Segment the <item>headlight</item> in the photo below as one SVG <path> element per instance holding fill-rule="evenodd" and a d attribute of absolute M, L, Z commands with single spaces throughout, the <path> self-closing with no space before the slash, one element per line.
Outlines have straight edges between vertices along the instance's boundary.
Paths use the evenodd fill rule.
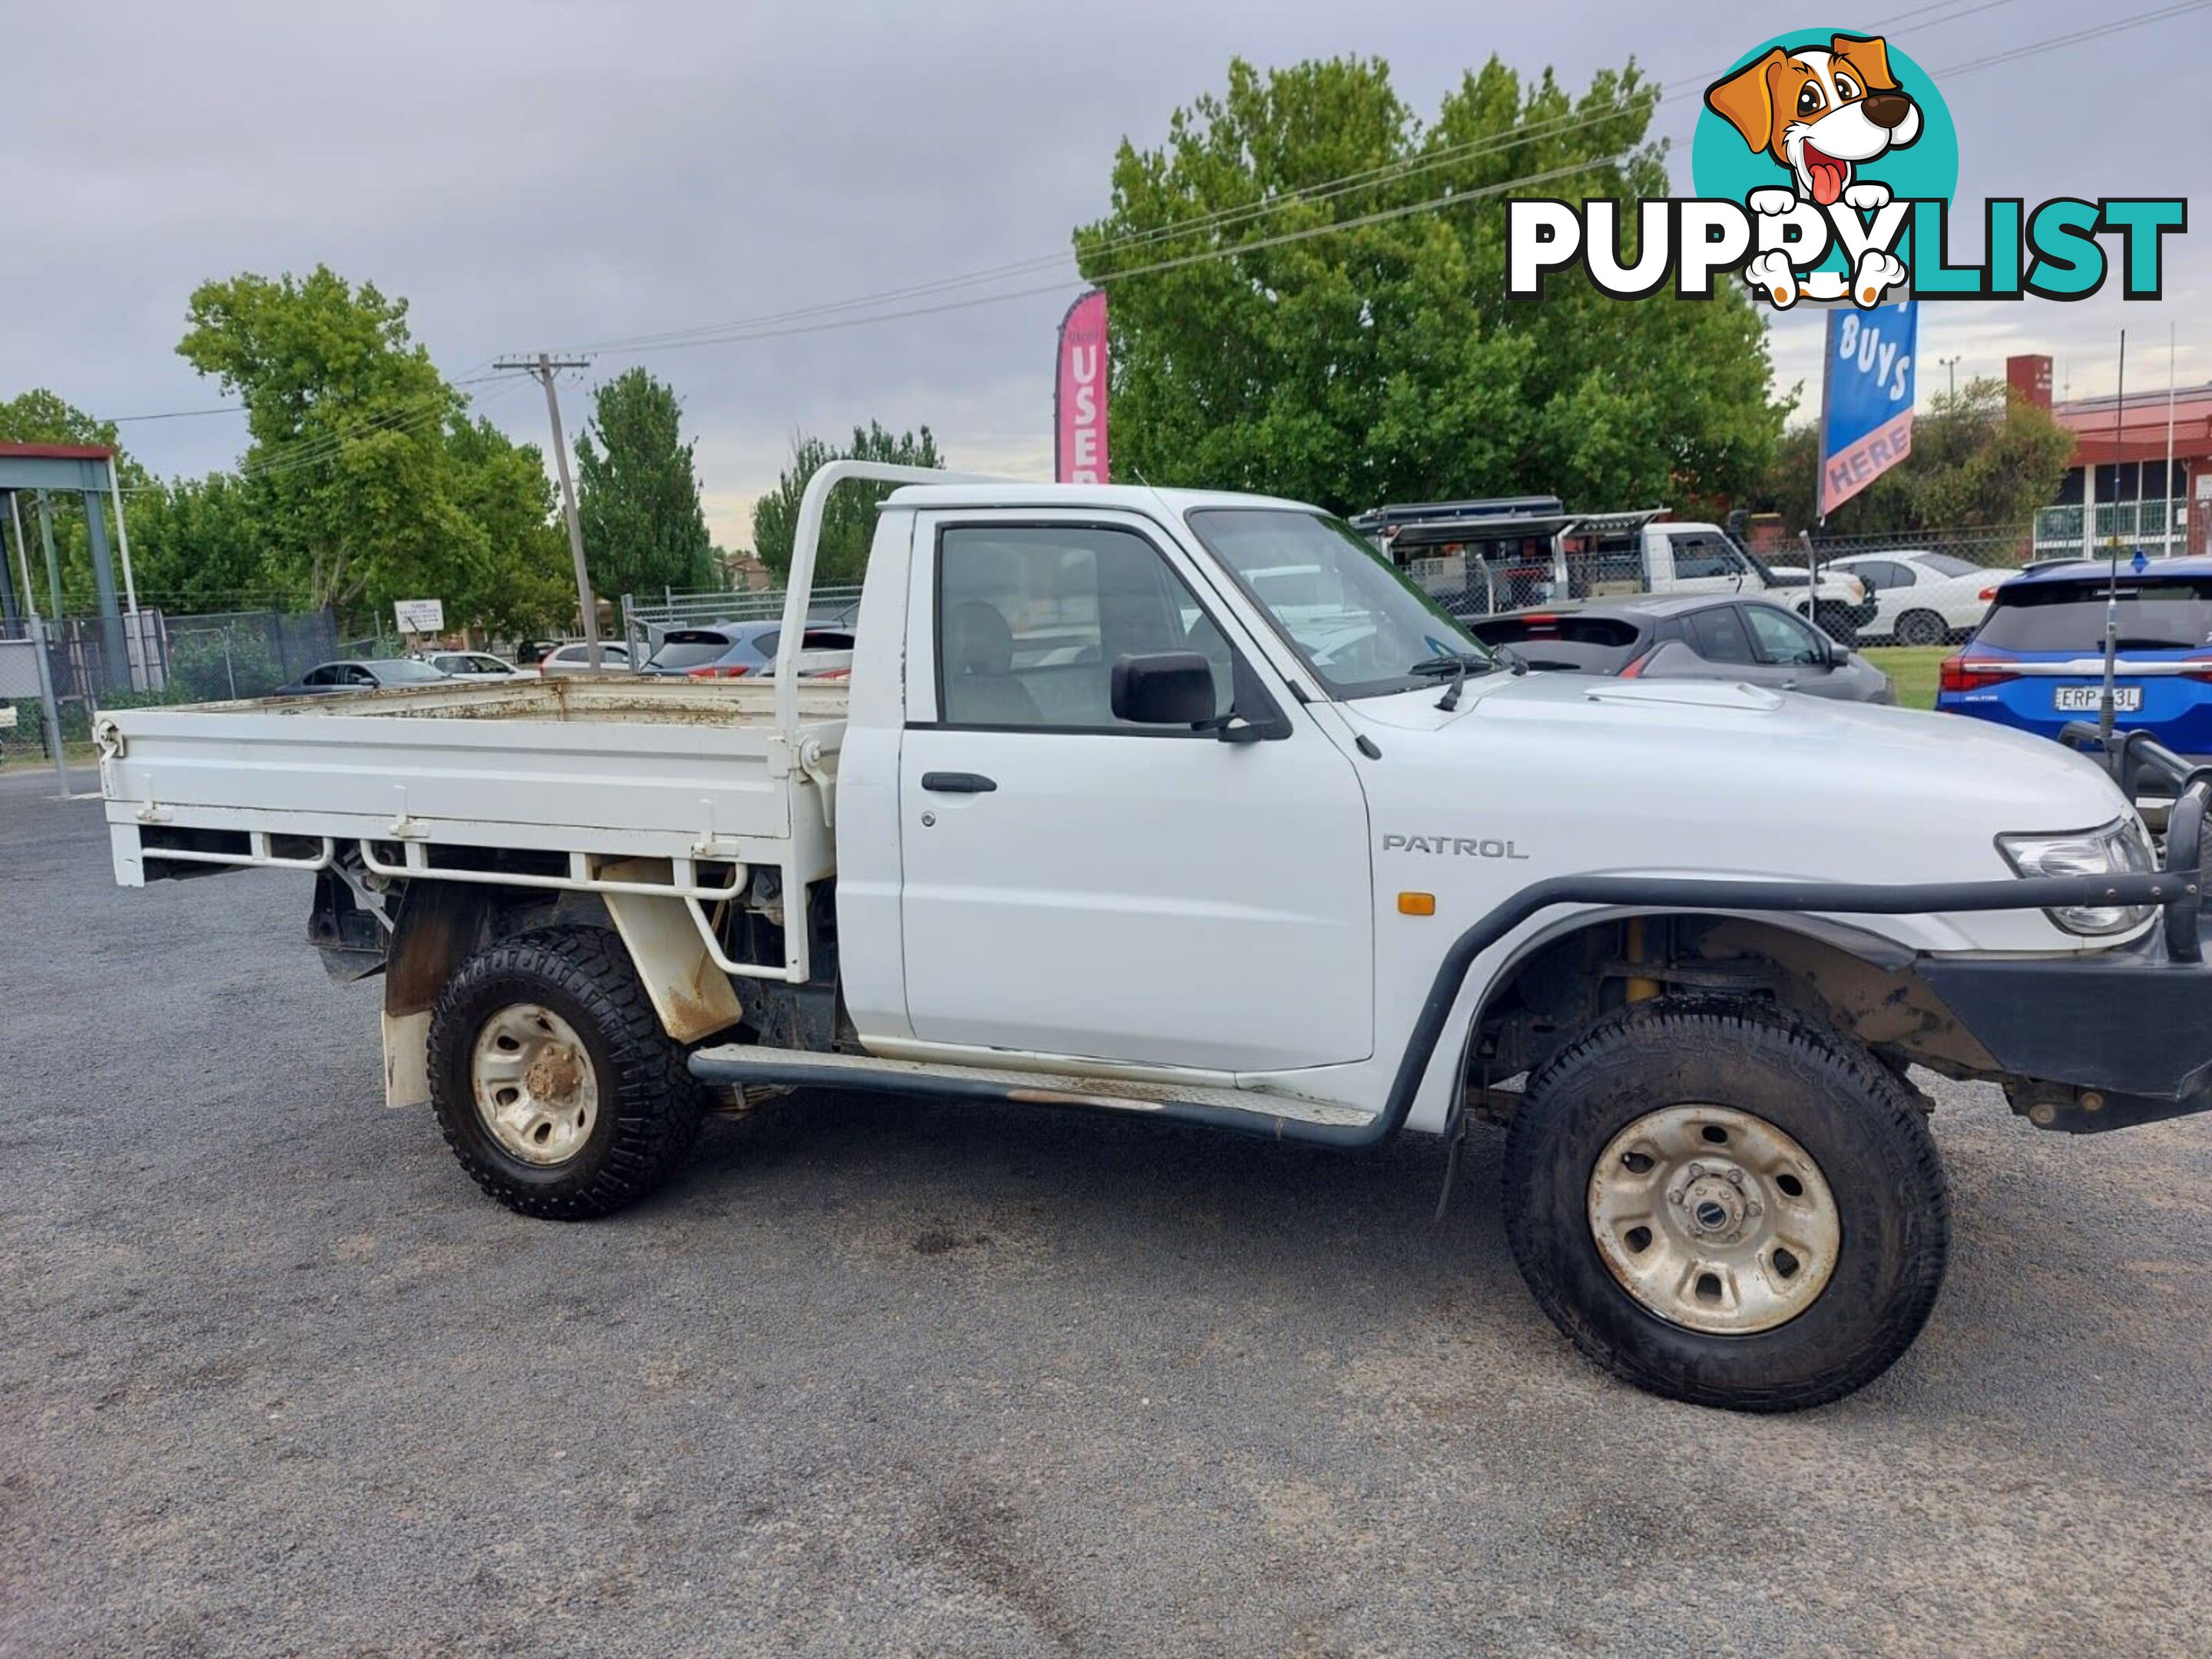
<path fill-rule="evenodd" d="M 2148 872 L 2155 867 L 2148 836 L 2139 819 L 2131 815 L 2096 830 L 2057 836 L 2008 835 L 1997 837 L 1998 847 L 2017 873 L 2027 878 L 2111 875 Z M 2060 929 L 2082 936 L 2101 936 L 2129 932 L 2148 918 L 2152 909 L 2144 906 L 2084 906 L 2049 909 L 2045 913 Z"/>

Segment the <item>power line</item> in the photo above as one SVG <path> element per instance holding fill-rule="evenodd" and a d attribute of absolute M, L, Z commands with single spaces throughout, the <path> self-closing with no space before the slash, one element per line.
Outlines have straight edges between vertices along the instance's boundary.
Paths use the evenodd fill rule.
<path fill-rule="evenodd" d="M 248 404 L 241 400 L 199 408 L 94 417 L 98 423 L 119 424 L 198 417 L 246 412 Z M 447 383 L 456 386 L 477 384 L 503 378 L 497 375 L 481 375 L 472 379 L 456 379 Z"/>
<path fill-rule="evenodd" d="M 395 410 L 351 423 L 338 431 L 319 434 L 276 452 L 260 461 L 245 463 L 226 475 L 240 480 L 272 478 L 334 460 L 351 443 L 374 434 L 403 434 L 434 426 L 451 415 L 489 407 L 530 376 L 495 373 L 447 383 L 450 386 L 492 385 L 501 388 L 471 400 L 461 408 L 435 404 L 420 409 Z M 165 494 L 168 486 L 158 484 L 124 488 L 125 495 Z"/>
<path fill-rule="evenodd" d="M 964 309 L 1065 290 L 1064 280 L 933 305 L 776 326 L 787 317 L 801 319 L 832 307 L 815 307 L 744 324 L 650 337 L 653 343 L 608 348 L 609 356 L 636 356 L 655 351 L 781 337 Z M 1477 199 L 1632 159 L 1625 153 L 1541 174 L 1533 175 L 1273 236 L 1240 242 L 1096 276 L 1101 285 L 1258 250 Z M 2178 3 L 1972 59 L 1933 73 L 1952 77 L 2205 9 L 2212 0 L 2183 0 Z M 2009 3 L 2009 0 L 1978 0 L 1942 22 Z M 1521 134 L 1505 134 L 1487 142 L 1494 148 L 1521 141 Z M 1435 156 L 1407 158 L 1409 168 L 1436 165 Z M 1576 125 L 1587 126 L 1614 115 L 1589 115 Z M 1182 234 L 1204 222 L 1170 228 Z M 941 287 L 961 286 L 963 279 L 945 279 Z M 867 302 L 854 300 L 839 305 L 856 308 Z M 1313 187 L 1317 191 L 1343 183 L 1340 180 Z M 1673 85 L 1704 84 L 1704 77 Z M 1675 94 L 1662 89 L 1660 103 Z"/>
<path fill-rule="evenodd" d="M 246 407 L 243 403 L 235 402 L 202 408 L 108 416 L 103 417 L 107 423 L 120 424 L 198 417 L 244 412 Z"/>
<path fill-rule="evenodd" d="M 2212 0 L 2185 0 L 2181 3 L 1991 54 L 1943 72 L 1953 76 L 1974 70 L 2002 65 L 2044 52 L 2126 32 L 2142 26 L 2181 16 L 2206 9 Z"/>
<path fill-rule="evenodd" d="M 735 321 L 619 337 L 580 349 L 622 356 L 787 337 L 963 310 L 1065 290 L 1068 278 L 942 302 L 883 311 L 880 307 L 1077 264 L 1077 254 L 1066 250 L 987 269 Z M 1620 119 L 1648 97 L 1654 110 L 1708 81 L 1700 75 L 1624 89 L 1611 103 L 1441 148 L 1188 220 L 1105 239 L 1085 252 L 1095 257 L 1231 228 L 1296 206 L 1320 204 L 1369 185 L 1398 182 L 1448 165 Z M 1280 234 L 1101 273 L 1097 280 L 1106 284 L 1481 199 L 1632 159 L 1624 154 Z M 1932 73 L 1953 78 L 2203 10 L 2212 0 L 2183 1 L 1963 61 Z M 443 417 L 444 410 L 395 412 L 327 434 L 240 469 L 240 477 L 272 477 L 333 459 L 349 442 L 380 430 L 404 431 Z M 1923 17 L 1932 29 L 2012 3 L 2015 0 L 1937 0 L 1869 24 L 1876 29 Z M 492 374 L 450 382 L 456 386 L 515 380 L 514 363 L 501 361 Z M 155 420 L 229 412 L 236 404 L 198 410 L 162 411 L 118 420 Z M 537 378 L 534 363 L 522 374 Z"/>
<path fill-rule="evenodd" d="M 1626 161 L 1626 155 L 1601 157 L 1486 186 L 1447 193 L 1419 202 L 1225 246 L 1167 258 L 1099 276 L 1102 284 L 1227 258 L 1502 195 L 1512 190 L 1552 182 Z M 767 329 L 750 329 L 624 349 L 609 355 L 632 356 L 812 333 L 972 308 L 1066 289 L 1064 280 L 924 307 Z"/>
<path fill-rule="evenodd" d="M 432 400 L 425 408 L 397 410 L 358 421 L 276 451 L 265 459 L 241 465 L 237 471 L 241 478 L 271 478 L 336 459 L 350 444 L 374 435 L 398 435 L 436 425 L 460 410 L 430 393 Z M 515 375 L 495 374 L 452 382 L 448 386 L 494 384 L 519 379 Z M 489 403 L 500 394 L 493 393 L 477 402 Z"/>
<path fill-rule="evenodd" d="M 1559 137 L 1623 117 L 1651 93 L 1653 109 L 1709 82 L 1710 75 L 1700 74 L 1626 89 L 1607 106 L 1594 110 L 1572 111 L 1499 134 L 1483 136 L 1187 220 L 1107 239 L 1087 251 L 1095 257 L 1231 227 L 1291 208 L 1331 198 L 1370 185 L 1394 183 L 1459 161 L 1468 161 L 1547 137 Z M 718 338 L 741 329 L 763 328 L 1028 275 L 1076 263 L 1076 253 L 1062 250 L 1017 262 L 868 295 L 724 323 L 599 341 L 580 349 L 628 355 L 645 347 L 662 348 L 708 334 Z M 1928 24 L 1936 27 L 2011 3 L 2017 0 L 1978 0 L 1953 11 L 1959 0 L 1939 0 L 1877 21 L 1870 27 L 1887 27 L 1935 12 L 1951 11 Z M 1026 289 L 1004 297 L 1022 297 L 1042 290 Z"/>

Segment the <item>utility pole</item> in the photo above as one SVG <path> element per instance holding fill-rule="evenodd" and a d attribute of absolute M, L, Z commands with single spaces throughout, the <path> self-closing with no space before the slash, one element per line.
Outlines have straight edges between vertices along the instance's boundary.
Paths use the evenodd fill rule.
<path fill-rule="evenodd" d="M 2162 531 L 2161 554 L 2172 555 L 2177 491 L 2174 481 L 2174 417 L 2176 343 L 2175 325 L 2169 323 L 2169 368 L 2166 419 L 2166 435 L 2163 495 L 2165 521 Z"/>
<path fill-rule="evenodd" d="M 1955 369 L 1961 358 L 1961 354 L 1938 360 L 1947 371 L 1948 383 L 1947 390 L 1950 399 L 1955 402 Z"/>
<path fill-rule="evenodd" d="M 539 380 L 544 390 L 572 556 L 590 668 L 595 672 L 601 666 L 601 649 L 596 617 L 596 602 L 590 583 L 568 448 L 565 441 L 555 378 L 558 371 L 588 367 L 589 358 L 556 359 L 542 351 L 531 359 L 501 359 L 494 363 L 495 369 L 526 371 Z"/>

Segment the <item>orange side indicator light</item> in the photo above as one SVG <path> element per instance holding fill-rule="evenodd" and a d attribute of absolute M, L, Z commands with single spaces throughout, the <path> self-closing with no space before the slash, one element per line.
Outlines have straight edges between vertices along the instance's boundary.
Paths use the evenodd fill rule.
<path fill-rule="evenodd" d="M 1432 893 L 1416 891 L 1402 891 L 1398 895 L 1397 906 L 1400 914 L 1411 916 L 1433 916 L 1436 912 L 1436 898 Z"/>

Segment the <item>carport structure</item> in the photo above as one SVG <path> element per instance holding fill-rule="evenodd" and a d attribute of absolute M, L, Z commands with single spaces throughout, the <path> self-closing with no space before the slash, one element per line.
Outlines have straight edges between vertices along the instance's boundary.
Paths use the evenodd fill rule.
<path fill-rule="evenodd" d="M 23 614 L 36 615 L 40 610 L 25 526 L 27 515 L 38 524 L 47 579 L 48 616 L 58 617 L 63 611 L 61 580 L 49 507 L 51 494 L 74 492 L 81 496 L 85 514 L 101 630 L 106 677 L 112 685 L 138 685 L 144 676 L 135 635 L 138 612 L 123 502 L 112 448 L 106 447 L 0 442 L 0 494 L 5 496 L 6 523 L 15 536 L 16 568 L 0 558 L 0 619 L 13 634 Z M 123 573 L 123 605 L 118 600 L 101 496 L 112 501 Z M 28 515 L 21 498 L 27 491 L 33 497 Z"/>

